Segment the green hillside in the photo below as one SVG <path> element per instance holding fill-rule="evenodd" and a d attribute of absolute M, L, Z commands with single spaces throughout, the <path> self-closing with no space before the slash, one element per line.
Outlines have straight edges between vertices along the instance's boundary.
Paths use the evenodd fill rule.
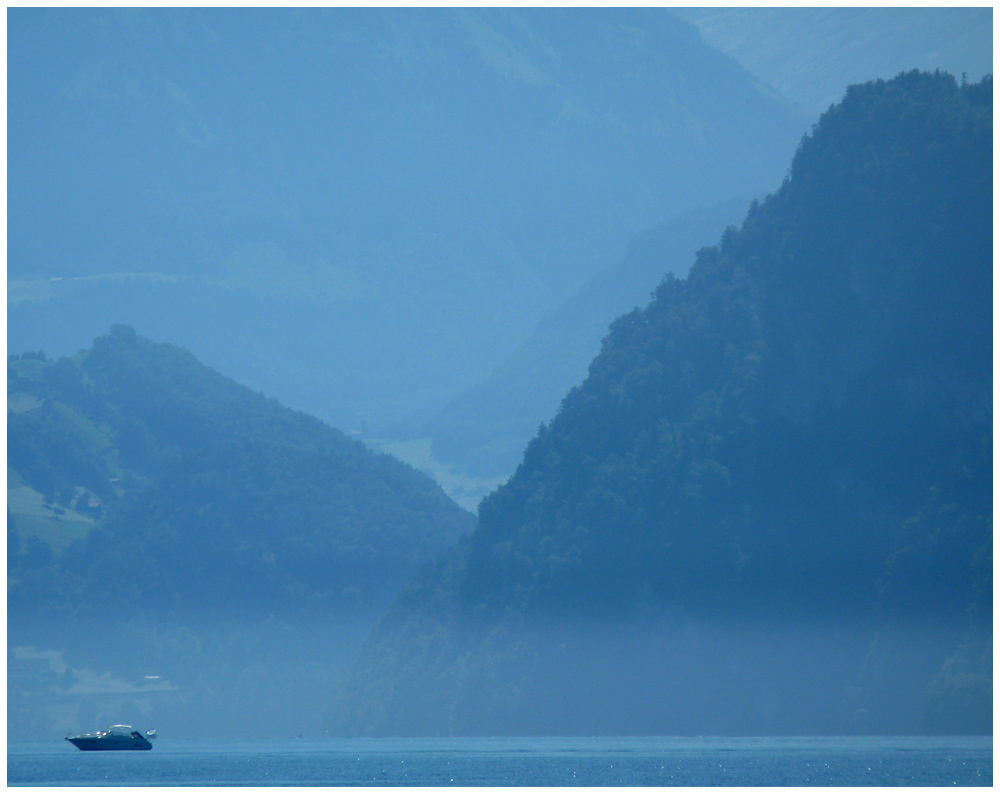
<path fill-rule="evenodd" d="M 418 570 L 472 528 L 473 517 L 453 503 L 430 478 L 304 414 L 289 410 L 204 366 L 187 350 L 146 340 L 126 326 L 117 326 L 76 356 L 49 362 L 41 352 L 8 359 L 8 646 L 64 649 L 69 666 L 131 677 L 154 663 L 169 669 L 175 685 L 210 675 L 189 652 L 168 652 L 165 637 L 188 632 L 203 650 L 215 643 L 229 665 L 265 664 L 261 658 L 238 658 L 250 643 L 275 630 L 289 648 L 302 641 L 290 629 L 305 624 L 324 633 L 318 658 L 334 653 L 340 665 L 380 613 Z"/>
<path fill-rule="evenodd" d="M 616 320 L 583 385 L 570 391 L 554 419 L 539 430 L 514 476 L 481 504 L 477 531 L 401 596 L 369 641 L 330 721 L 336 731 L 353 734 L 711 734 L 991 732 L 992 512 L 992 80 L 960 87 L 950 75 L 912 73 L 851 88 L 802 141 L 783 187 L 749 209 L 741 228 L 728 229 L 717 246 L 700 251 L 686 279 L 665 278 L 650 304 Z"/>

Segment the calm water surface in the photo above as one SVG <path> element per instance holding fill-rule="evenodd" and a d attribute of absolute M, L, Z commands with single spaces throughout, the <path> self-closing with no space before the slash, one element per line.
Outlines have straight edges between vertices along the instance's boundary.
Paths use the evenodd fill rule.
<path fill-rule="evenodd" d="M 527 786 L 616 785 L 654 786 L 917 785 L 992 786 L 992 737 L 816 738 L 515 738 L 208 741 L 159 739 L 151 752 L 82 753 L 64 741 L 8 744 L 8 785 L 45 786 L 169 786 L 316 785 Z"/>

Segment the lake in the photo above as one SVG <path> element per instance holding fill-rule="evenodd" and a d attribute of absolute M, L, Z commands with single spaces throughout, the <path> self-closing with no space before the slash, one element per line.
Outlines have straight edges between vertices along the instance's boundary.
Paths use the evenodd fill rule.
<path fill-rule="evenodd" d="M 8 743 L 8 785 L 37 786 L 264 786 L 396 786 L 400 785 L 439 786 L 782 786 L 797 785 L 846 786 L 992 786 L 992 737 L 917 737 L 679 738 L 675 737 L 366 739 L 296 739 L 240 741 L 183 740 L 159 738 L 150 752 L 80 752 L 63 740 L 43 743 Z"/>

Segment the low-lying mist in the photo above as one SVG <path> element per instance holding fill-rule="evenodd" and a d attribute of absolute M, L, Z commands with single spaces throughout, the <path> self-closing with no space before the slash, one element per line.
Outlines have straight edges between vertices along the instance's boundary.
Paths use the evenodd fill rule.
<path fill-rule="evenodd" d="M 927 693 L 926 684 L 967 634 L 966 626 L 934 619 L 887 627 L 870 620 L 731 620 L 696 617 L 678 612 L 614 620 L 534 620 L 498 630 L 472 624 L 450 631 L 460 639 L 424 650 L 424 658 L 384 660 L 386 667 L 363 657 L 375 677 L 393 668 L 399 684 L 390 692 L 366 686 L 365 676 L 353 679 L 341 694 L 330 722 L 331 732 L 364 735 L 808 735 L 911 734 L 949 730 L 935 721 L 934 687 Z M 963 718 L 989 732 L 991 724 L 988 705 L 971 698 Z M 407 672 L 424 664 L 436 673 L 416 682 Z M 939 689 L 949 684 L 940 675 L 935 683 Z M 433 666 L 435 656 L 450 660 Z"/>

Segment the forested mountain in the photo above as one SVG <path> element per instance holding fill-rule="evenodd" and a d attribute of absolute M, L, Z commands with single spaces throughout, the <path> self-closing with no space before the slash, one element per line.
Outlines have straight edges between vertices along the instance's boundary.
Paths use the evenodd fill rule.
<path fill-rule="evenodd" d="M 604 733 L 703 734 L 991 732 L 992 726 L 992 78 L 961 87 L 950 75 L 912 72 L 850 88 L 801 143 L 785 182 L 710 248 L 701 249 L 686 279 L 664 278 L 650 303 L 617 319 L 582 385 L 568 392 L 557 415 L 537 432 L 512 478 L 480 504 L 478 528 L 403 594 L 369 640 L 330 720 L 334 730 L 354 734 Z"/>
<path fill-rule="evenodd" d="M 306 415 L 288 409 L 204 366 L 186 349 L 150 342 L 121 324 L 74 357 L 50 361 L 42 354 L 26 354 L 8 359 L 8 646 L 63 651 L 65 665 L 133 681 L 154 670 L 180 689 L 153 717 L 181 722 L 184 709 L 213 705 L 215 719 L 229 724 L 239 709 L 225 700 L 242 669 L 257 666 L 267 672 L 268 699 L 283 697 L 274 664 L 293 665 L 296 686 L 313 688 L 307 695 L 259 706 L 262 716 L 277 710 L 284 722 L 308 726 L 311 715 L 296 714 L 320 688 L 329 687 L 330 665 L 342 664 L 390 601 L 422 567 L 473 527 L 473 517 L 458 507 L 427 477 Z M 44 709 L 18 711 L 22 690 L 10 689 L 9 731 L 40 727 L 29 720 L 53 719 Z M 70 678 L 58 688 L 63 694 L 81 683 Z M 239 693 L 240 700 L 252 700 L 253 685 Z M 205 657 L 210 647 L 219 655 L 209 666 Z"/>
<path fill-rule="evenodd" d="M 537 321 L 595 273 L 620 257 L 632 235 L 691 209 L 773 188 L 809 121 L 763 90 L 739 64 L 703 42 L 694 27 L 662 9 L 11 9 L 9 43 L 9 141 L 8 352 L 43 349 L 51 356 L 72 355 L 114 323 L 127 323 L 149 338 L 169 339 L 240 381 L 348 431 L 427 420 L 456 394 L 484 378 L 525 339 Z"/>

